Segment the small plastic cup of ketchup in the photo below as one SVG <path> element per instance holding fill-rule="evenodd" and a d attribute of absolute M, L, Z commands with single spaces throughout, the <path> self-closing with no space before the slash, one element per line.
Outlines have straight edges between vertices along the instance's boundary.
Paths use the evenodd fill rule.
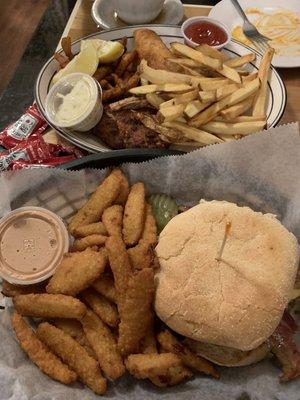
<path fill-rule="evenodd" d="M 207 17 L 200 17 L 193 17 L 188 19 L 182 24 L 181 31 L 187 45 L 194 48 L 200 45 L 206 44 L 216 49 L 219 49 L 227 45 L 231 39 L 231 35 L 228 28 L 222 23 L 214 19 Z"/>

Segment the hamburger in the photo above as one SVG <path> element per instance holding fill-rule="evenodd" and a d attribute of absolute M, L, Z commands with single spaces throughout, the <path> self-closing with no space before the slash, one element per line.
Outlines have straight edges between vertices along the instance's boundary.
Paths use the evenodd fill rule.
<path fill-rule="evenodd" d="M 155 302 L 155 310 L 160 319 L 174 331 L 185 337 L 185 343 L 199 355 L 219 365 L 231 367 L 248 365 L 260 361 L 272 351 L 277 354 L 286 368 L 281 380 L 292 379 L 300 374 L 300 356 L 291 337 L 296 331 L 294 320 L 286 311 L 294 285 L 299 263 L 299 249 L 296 237 L 285 228 L 274 215 L 256 212 L 247 207 L 240 207 L 235 204 L 223 201 L 200 202 L 200 204 L 173 218 L 161 232 L 156 251 L 160 266 L 155 278 L 157 283 Z"/>

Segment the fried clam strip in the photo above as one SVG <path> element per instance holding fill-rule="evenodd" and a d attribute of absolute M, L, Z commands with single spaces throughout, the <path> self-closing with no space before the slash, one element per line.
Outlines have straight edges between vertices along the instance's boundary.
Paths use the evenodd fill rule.
<path fill-rule="evenodd" d="M 159 343 L 164 351 L 173 353 L 177 355 L 186 366 L 214 377 L 219 379 L 219 375 L 214 368 L 213 364 L 201 357 L 192 352 L 188 347 L 184 345 L 174 336 L 166 329 L 158 334 L 157 338 Z"/>
<path fill-rule="evenodd" d="M 84 237 L 96 234 L 106 236 L 107 232 L 103 223 L 101 222 L 95 222 L 97 223 L 92 223 L 87 225 L 81 226 L 73 230 L 73 236 L 76 238 L 84 238 Z"/>
<path fill-rule="evenodd" d="M 157 346 L 156 339 L 154 332 L 154 315 L 152 319 L 151 325 L 148 330 L 142 342 L 141 349 L 143 354 L 154 354 L 158 352 L 157 350 Z"/>
<path fill-rule="evenodd" d="M 71 318 L 80 319 L 86 314 L 86 307 L 82 302 L 75 298 L 60 294 L 29 294 L 25 295 L 18 295 L 13 298 L 13 303 L 17 312 L 24 316 L 47 318 Z"/>
<path fill-rule="evenodd" d="M 39 324 L 37 330 L 37 334 L 40 340 L 44 342 L 50 349 L 76 372 L 80 380 L 84 383 L 97 394 L 104 394 L 106 390 L 106 380 L 102 375 L 98 364 L 96 360 L 89 356 L 85 349 L 75 340 L 69 335 L 52 325 L 46 322 Z"/>
<path fill-rule="evenodd" d="M 77 239 L 74 242 L 72 248 L 73 251 L 80 251 L 80 252 L 90 247 L 95 246 L 103 246 L 108 236 L 104 236 L 100 234 L 93 234 L 83 238 Z"/>
<path fill-rule="evenodd" d="M 115 170 L 110 173 L 110 174 L 100 185 L 85 204 L 75 215 L 72 219 L 69 225 L 69 229 L 71 233 L 80 226 L 86 225 L 95 222 L 99 221 L 102 215 L 103 211 L 113 203 L 117 198 L 120 192 L 120 188 L 121 180 L 120 173 Z"/>
<path fill-rule="evenodd" d="M 152 245 L 156 245 L 158 237 L 157 232 L 157 227 L 155 219 L 153 214 L 152 207 L 150 204 L 146 203 L 146 214 L 144 228 L 140 242 L 144 242 L 149 244 Z"/>
<path fill-rule="evenodd" d="M 82 252 L 70 253 L 65 254 L 63 260 L 56 270 L 46 288 L 48 293 L 59 294 L 64 294 L 74 296 L 90 286 L 94 281 L 100 277 L 104 270 L 107 263 L 107 257 L 103 251 L 96 252 L 90 249 L 87 249 Z"/>
<path fill-rule="evenodd" d="M 122 355 L 124 356 L 138 351 L 142 340 L 145 336 L 151 326 L 153 316 L 151 308 L 155 289 L 154 280 L 154 274 L 153 269 L 147 268 L 136 272 L 129 280 L 124 300 L 124 302 L 120 309 L 120 314 L 121 320 L 119 326 L 119 330 L 118 347 Z"/>
<path fill-rule="evenodd" d="M 157 268 L 158 266 L 158 262 L 154 251 L 153 246 L 145 242 L 141 242 L 137 245 L 127 250 L 130 260 L 131 264 L 135 270 L 140 270 L 144 268 Z"/>
<path fill-rule="evenodd" d="M 13 297 L 17 295 L 35 293 L 41 293 L 45 292 L 45 286 L 37 284 L 35 285 L 14 285 L 4 280 L 2 283 L 2 294 L 7 297 Z"/>
<path fill-rule="evenodd" d="M 117 301 L 117 295 L 115 286 L 114 281 L 111 277 L 107 275 L 103 275 L 92 284 L 92 286 L 97 292 L 101 294 L 109 300 L 114 303 L 118 302 Z"/>
<path fill-rule="evenodd" d="M 119 178 L 120 182 L 120 190 L 118 196 L 115 201 L 116 204 L 124 205 L 126 203 L 129 193 L 130 189 L 129 187 L 129 183 L 126 177 L 120 169 L 116 169 L 115 171 L 114 169 L 114 174 Z"/>
<path fill-rule="evenodd" d="M 70 384 L 77 380 L 77 375 L 54 354 L 40 341 L 32 329 L 19 314 L 15 312 L 12 316 L 12 325 L 21 346 L 31 360 L 46 374 L 53 379 L 65 384 Z"/>
<path fill-rule="evenodd" d="M 142 234 L 144 226 L 145 218 L 145 190 L 144 185 L 141 181 L 132 186 L 125 207 L 123 221 L 123 233 L 124 241 L 126 245 L 132 245 L 136 244 L 139 240 Z"/>
<path fill-rule="evenodd" d="M 102 217 L 102 221 L 105 226 L 107 231 L 110 236 L 117 235 L 121 236 L 122 235 L 123 213 L 123 207 L 120 205 L 113 205 L 105 210 L 103 213 Z"/>
<path fill-rule="evenodd" d="M 132 275 L 133 271 L 126 249 L 125 245 L 121 237 L 116 236 L 112 236 L 107 239 L 105 245 L 108 255 L 109 261 L 114 277 L 115 284 L 117 295 L 117 300 L 119 312 L 121 308 L 127 288 L 129 279 Z"/>
<path fill-rule="evenodd" d="M 139 379 L 149 379 L 157 386 L 162 387 L 176 385 L 184 380 L 192 377 L 192 373 L 186 368 L 182 364 L 181 360 L 173 353 L 164 353 L 160 354 L 133 354 L 128 357 L 126 361 L 126 367 L 130 374 Z"/>
<path fill-rule="evenodd" d="M 105 374 L 110 379 L 117 379 L 125 373 L 125 368 L 120 354 L 117 348 L 117 343 L 115 338 L 106 325 L 91 311 L 89 310 L 81 322 L 86 336 L 96 355 L 101 368 Z"/>
<path fill-rule="evenodd" d="M 89 288 L 82 292 L 81 296 L 85 303 L 87 303 L 98 316 L 108 325 L 112 327 L 117 327 L 119 320 L 119 315 L 117 309 L 117 307 L 104 297 L 93 289 Z"/>
<path fill-rule="evenodd" d="M 74 319 L 56 318 L 57 319 L 52 319 L 51 321 L 55 326 L 71 336 L 74 339 L 82 346 L 83 346 L 90 356 L 91 356 L 96 359 L 97 359 L 96 355 L 90 345 L 84 333 L 82 326 L 80 322 Z"/>

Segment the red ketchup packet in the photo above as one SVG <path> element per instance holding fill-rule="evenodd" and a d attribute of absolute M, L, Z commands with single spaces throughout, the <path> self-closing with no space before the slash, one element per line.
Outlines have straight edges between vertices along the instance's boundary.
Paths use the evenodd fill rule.
<path fill-rule="evenodd" d="M 62 164 L 75 160 L 77 158 L 73 155 L 66 155 L 68 156 L 55 157 L 45 160 L 40 164 L 32 164 L 31 162 L 22 160 L 18 160 L 13 162 L 10 167 L 11 170 L 18 170 L 28 168 L 52 167 L 55 167 Z"/>
<path fill-rule="evenodd" d="M 11 124 L 5 128 L 0 132 L 0 145 L 7 149 L 11 149 L 19 144 L 33 135 L 38 135 L 45 131 L 48 125 L 38 110 L 36 104 L 32 104 L 34 105 L 29 106 L 22 116 L 15 122 Z"/>

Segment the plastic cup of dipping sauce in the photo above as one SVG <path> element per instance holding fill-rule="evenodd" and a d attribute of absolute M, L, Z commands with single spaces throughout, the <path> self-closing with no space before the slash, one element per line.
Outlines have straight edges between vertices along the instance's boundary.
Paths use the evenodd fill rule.
<path fill-rule="evenodd" d="M 102 90 L 100 84 L 93 78 L 87 74 L 83 73 L 72 73 L 59 80 L 50 90 L 46 98 L 45 110 L 47 118 L 51 124 L 57 127 L 75 130 L 75 131 L 84 132 L 91 130 L 100 120 L 103 114 L 102 95 Z"/>
<path fill-rule="evenodd" d="M 45 280 L 53 274 L 69 247 L 69 236 L 66 228 L 61 218 L 52 212 L 46 209 L 38 207 L 29 206 L 16 209 L 11 212 L 0 220 L 0 274 L 2 278 L 13 284 L 24 285 L 37 283 Z"/>

